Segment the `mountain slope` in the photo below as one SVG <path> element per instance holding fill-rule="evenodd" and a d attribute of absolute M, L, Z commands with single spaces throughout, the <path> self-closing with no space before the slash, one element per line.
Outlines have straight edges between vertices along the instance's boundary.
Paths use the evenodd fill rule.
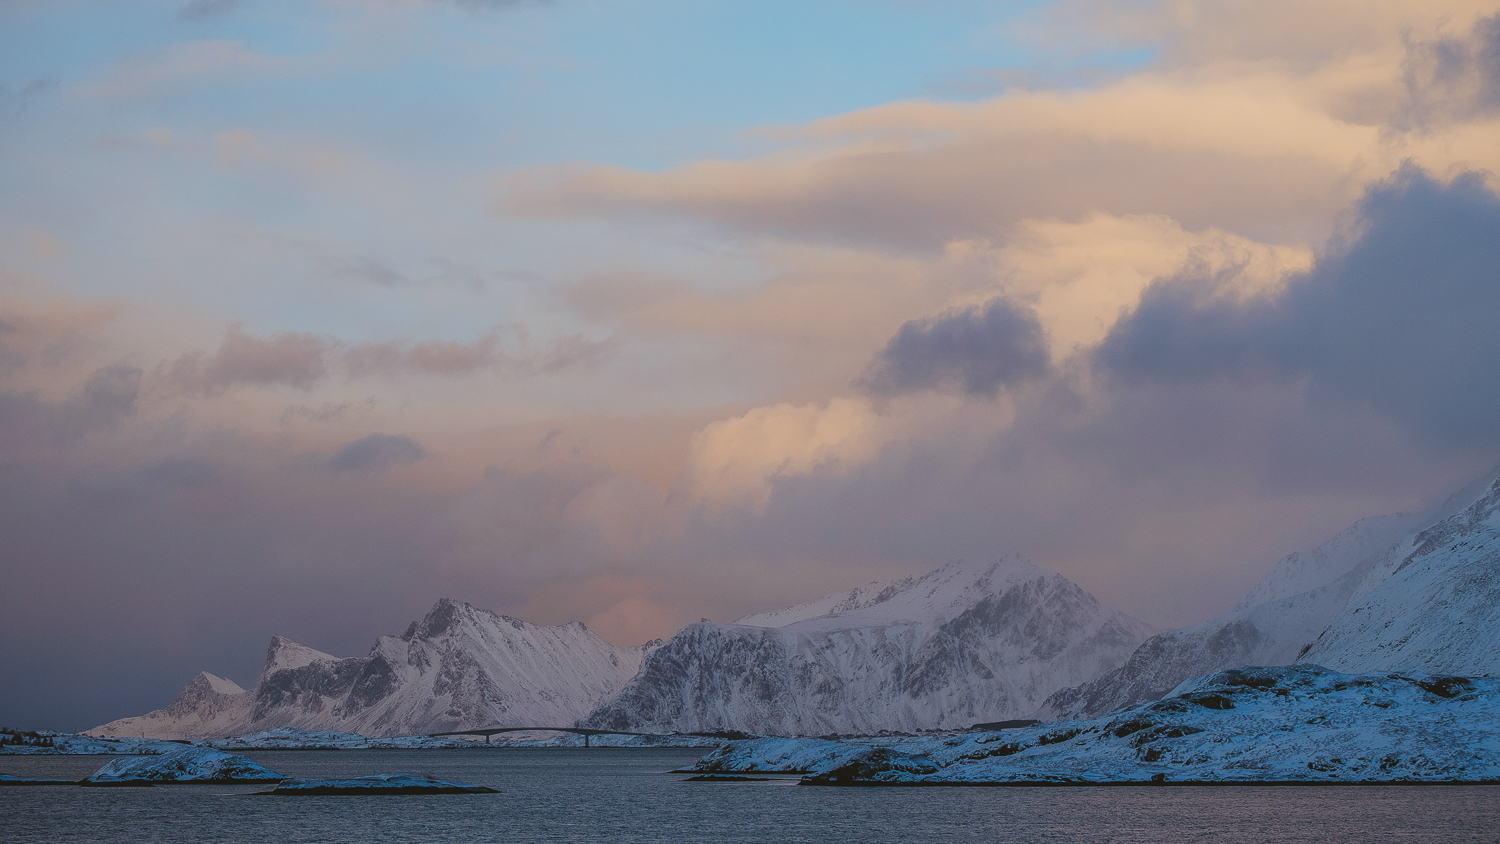
<path fill-rule="evenodd" d="M 1493 634 L 1463 653 L 1432 638 L 1424 659 L 1410 649 L 1399 657 L 1389 644 L 1399 639 L 1411 644 L 1419 627 L 1437 629 L 1445 616 L 1434 606 L 1419 608 L 1415 581 L 1421 578 L 1430 605 L 1450 600 L 1452 589 L 1466 589 L 1472 597 L 1493 593 L 1494 562 L 1485 563 L 1475 548 L 1484 541 L 1484 503 L 1499 481 L 1494 472 L 1427 512 L 1364 519 L 1312 551 L 1289 555 L 1228 615 L 1150 638 L 1120 667 L 1089 682 L 1057 692 L 1039 709 L 1038 718 L 1095 718 L 1124 707 L 1158 699 L 1184 681 L 1216 671 L 1247 665 L 1282 665 L 1304 660 L 1351 672 L 1399 670 L 1471 674 L 1492 673 L 1493 657 L 1480 657 L 1492 650 Z M 1444 628 L 1451 634 L 1488 616 L 1484 607 L 1443 603 L 1458 621 Z M 1436 555 L 1435 530 L 1445 536 L 1457 530 L 1451 543 L 1461 545 L 1446 556 Z M 1420 547 L 1428 547 L 1421 566 L 1394 577 Z M 1377 615 L 1359 608 L 1370 600 L 1378 600 L 1383 608 Z M 1438 527 L 1450 523 L 1468 525 L 1444 533 Z M 1379 616 L 1379 628 L 1363 624 Z M 1474 564 L 1461 573 L 1460 560 Z M 1409 625 L 1410 634 L 1396 632 Z"/>
<path fill-rule="evenodd" d="M 639 673 L 621 693 L 585 718 L 584 725 L 645 731 L 736 729 L 767 734 L 806 735 L 954 727 L 1027 715 L 1052 691 L 1117 666 L 1151 629 L 1105 606 L 1066 579 L 1013 556 L 994 564 L 952 564 L 923 576 L 863 587 L 774 613 L 748 617 L 733 625 L 691 624 L 648 657 Z"/>
<path fill-rule="evenodd" d="M 366 658 L 337 658 L 276 636 L 268 649 L 266 667 L 253 691 L 242 691 L 227 681 L 202 673 L 166 709 L 115 721 L 90 730 L 89 735 L 167 738 L 220 738 L 282 727 L 354 732 L 373 737 L 416 734 L 494 725 L 567 726 L 626 684 L 651 646 L 617 649 L 578 623 L 549 627 L 530 624 L 443 598 L 420 622 L 414 622 L 401 637 L 381 636 Z"/>
<path fill-rule="evenodd" d="M 1485 495 L 1465 510 L 1418 533 L 1398 549 L 1409 553 L 1392 555 L 1390 569 L 1377 584 L 1342 609 L 1303 658 L 1348 673 L 1382 671 L 1418 671 L 1472 675 L 1500 675 L 1500 543 L 1500 484 L 1498 480 Z"/>

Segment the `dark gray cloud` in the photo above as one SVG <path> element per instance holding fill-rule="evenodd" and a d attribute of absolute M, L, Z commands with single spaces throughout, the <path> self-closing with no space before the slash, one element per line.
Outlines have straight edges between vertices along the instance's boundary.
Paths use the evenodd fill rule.
<path fill-rule="evenodd" d="M 1097 351 L 1097 364 L 1115 377 L 1134 383 L 1270 378 L 1284 382 L 1305 381 L 1311 401 L 1330 401 L 1379 414 L 1427 447 L 1442 450 L 1482 449 L 1500 441 L 1500 382 L 1495 369 L 1500 354 L 1500 203 L 1479 174 L 1464 174 L 1445 185 L 1409 164 L 1387 181 L 1371 189 L 1360 204 L 1358 224 L 1346 241 L 1319 259 L 1312 271 L 1292 279 L 1278 296 L 1243 302 L 1224 295 L 1216 279 L 1184 277 L 1160 281 L 1148 288 L 1137 310 L 1118 324 Z"/>
<path fill-rule="evenodd" d="M 1049 363 L 1044 331 L 1033 312 L 998 297 L 984 305 L 951 312 L 935 318 L 910 321 L 904 324 L 884 348 L 865 382 L 873 392 L 888 395 L 945 387 L 954 387 L 972 395 L 995 396 L 1002 387 L 1045 374 Z"/>
<path fill-rule="evenodd" d="M 1399 128 L 1423 128 L 1438 124 L 1493 115 L 1500 111 L 1500 13 L 1478 21 L 1466 36 L 1410 44 L 1403 70 L 1408 99 L 1396 120 Z"/>
<path fill-rule="evenodd" d="M 408 464 L 427 457 L 426 452 L 418 442 L 404 435 L 372 434 L 346 444 L 334 455 L 329 464 L 332 471 L 341 472 L 379 473 L 392 466 Z"/>

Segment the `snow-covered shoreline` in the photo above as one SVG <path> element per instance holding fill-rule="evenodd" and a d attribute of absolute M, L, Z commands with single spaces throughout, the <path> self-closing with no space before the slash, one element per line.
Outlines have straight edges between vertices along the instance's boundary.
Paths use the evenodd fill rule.
<path fill-rule="evenodd" d="M 898 740 L 881 746 L 809 739 L 764 739 L 730 743 L 704 758 L 691 770 L 704 773 L 808 772 L 801 782 L 811 785 L 948 785 L 1335 784 L 1500 783 L 1500 680 L 1409 674 L 1346 675 L 1313 665 L 1226 670 L 1182 685 L 1165 699 L 1092 720 L 1059 722 L 1003 731 Z"/>

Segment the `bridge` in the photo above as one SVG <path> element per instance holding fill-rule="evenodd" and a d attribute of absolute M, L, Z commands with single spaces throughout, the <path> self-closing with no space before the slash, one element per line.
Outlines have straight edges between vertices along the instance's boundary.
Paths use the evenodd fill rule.
<path fill-rule="evenodd" d="M 613 730 L 574 727 L 526 726 L 518 727 L 502 727 L 434 733 L 428 736 L 435 737 L 470 735 L 484 735 L 488 744 L 493 735 L 512 732 L 546 731 L 565 732 L 583 735 L 585 739 L 585 747 L 589 747 L 591 736 L 604 734 L 613 735 L 640 736 L 657 735 L 652 734 Z"/>

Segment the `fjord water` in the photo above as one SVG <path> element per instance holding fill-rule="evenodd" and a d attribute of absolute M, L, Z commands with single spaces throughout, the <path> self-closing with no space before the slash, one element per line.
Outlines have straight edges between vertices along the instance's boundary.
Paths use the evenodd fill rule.
<path fill-rule="evenodd" d="M 604 749 L 407 750 L 251 752 L 244 754 L 287 776 L 346 777 L 388 772 L 423 773 L 502 789 L 494 795 L 268 797 L 250 794 L 266 786 L 181 785 L 119 790 L 52 786 L 0 788 L 0 838 L 8 842 L 261 842 L 609 842 L 1198 842 L 1221 844 L 1324 841 L 1456 842 L 1500 840 L 1500 786 L 1357 787 L 839 788 L 793 787 L 793 778 L 769 782 L 693 783 L 668 772 L 700 757 L 698 749 Z M 0 772 L 40 778 L 82 779 L 109 758 L 0 756 Z"/>

